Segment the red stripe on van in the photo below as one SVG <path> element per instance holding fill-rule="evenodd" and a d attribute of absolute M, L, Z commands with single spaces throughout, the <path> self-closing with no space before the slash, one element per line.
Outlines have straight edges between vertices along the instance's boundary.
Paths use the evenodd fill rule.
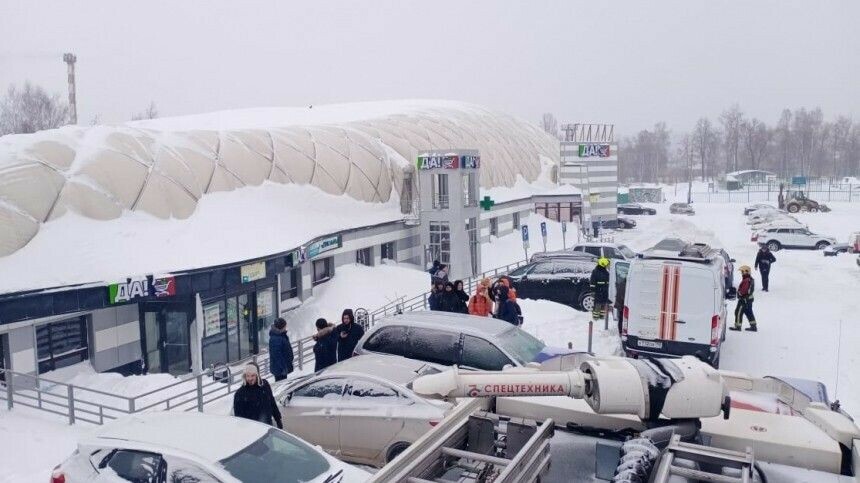
<path fill-rule="evenodd" d="M 680 274 L 680 267 L 673 267 L 673 290 L 672 315 L 670 324 L 671 332 L 670 340 L 676 340 L 677 323 L 678 313 L 680 281 L 681 281 Z"/>
<path fill-rule="evenodd" d="M 669 289 L 668 285 L 669 281 L 669 266 L 665 265 L 664 264 L 662 272 L 661 295 L 661 301 L 659 323 L 659 337 L 662 341 L 668 335 L 667 326 L 668 313 L 667 312 Z"/>

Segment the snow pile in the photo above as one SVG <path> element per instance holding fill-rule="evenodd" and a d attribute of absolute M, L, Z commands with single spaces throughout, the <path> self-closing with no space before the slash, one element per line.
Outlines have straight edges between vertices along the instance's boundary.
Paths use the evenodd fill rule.
<path fill-rule="evenodd" d="M 489 196 L 497 203 L 501 203 L 530 197 L 534 195 L 570 195 L 581 194 L 581 190 L 571 185 L 560 185 L 552 180 L 552 172 L 557 169 L 556 163 L 552 160 L 544 156 L 540 156 L 541 166 L 541 170 L 539 175 L 533 182 L 529 182 L 518 173 L 516 180 L 513 186 L 497 186 L 490 188 L 481 188 L 481 197 L 485 196 Z"/>
<path fill-rule="evenodd" d="M 186 219 L 163 220 L 141 212 L 126 212 L 121 218 L 110 221 L 99 221 L 71 213 L 43 225 L 38 235 L 27 245 L 9 256 L 0 257 L 0 293 L 81 283 L 113 282 L 137 275 L 161 274 L 257 258 L 293 249 L 319 236 L 346 229 L 402 219 L 399 203 L 395 196 L 387 203 L 368 203 L 358 201 L 345 195 L 333 196 L 314 187 L 267 182 L 257 187 L 247 187 L 228 192 L 212 193 L 201 199 L 194 216 Z"/>
<path fill-rule="evenodd" d="M 339 324 L 344 308 L 364 308 L 370 311 L 403 297 L 410 298 L 429 290 L 430 278 L 428 273 L 413 265 L 387 263 L 373 268 L 357 264 L 338 267 L 335 276 L 329 281 L 315 288 L 313 297 L 305 300 L 302 305 L 284 314 L 284 318 L 288 321 L 289 334 L 292 340 L 308 337 L 315 332 L 314 323 L 319 318 L 324 318 L 331 323 Z"/>
<path fill-rule="evenodd" d="M 588 347 L 588 324 L 591 319 L 591 313 L 578 311 L 568 306 L 545 300 L 517 299 L 523 313 L 524 322 L 522 328 L 551 346 L 558 347 L 567 347 L 570 342 L 575 350 L 586 351 Z M 593 325 L 592 352 L 598 355 L 623 355 L 618 335 L 616 322 L 610 317 L 609 330 L 604 330 L 604 324 L 601 320 Z"/>

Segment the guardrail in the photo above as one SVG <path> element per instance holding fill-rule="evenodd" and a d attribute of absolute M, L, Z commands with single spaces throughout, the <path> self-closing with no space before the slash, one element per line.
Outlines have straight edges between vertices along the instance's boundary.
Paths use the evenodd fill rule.
<path fill-rule="evenodd" d="M 221 364 L 207 369 L 196 375 L 190 375 L 168 385 L 133 396 L 120 395 L 104 391 L 53 380 L 38 375 L 28 374 L 0 368 L 0 375 L 4 376 L 0 388 L 0 400 L 5 401 L 9 410 L 16 406 L 28 407 L 67 417 L 69 424 L 84 422 L 101 425 L 107 420 L 112 420 L 125 415 L 148 411 L 161 410 L 203 411 L 205 406 L 232 394 L 241 386 L 244 367 L 249 361 L 257 364 L 261 377 L 271 376 L 268 352 L 264 350 L 259 354 L 227 365 Z M 429 309 L 428 300 L 429 293 L 426 292 L 408 299 L 401 297 L 368 313 L 367 325 L 371 326 L 384 317 L 412 311 Z M 300 371 L 314 362 L 313 337 L 308 337 L 292 342 L 295 368 Z M 464 290 L 471 294 L 483 278 L 498 277 L 526 264 L 527 260 L 520 261 L 485 271 L 479 275 L 464 280 Z"/>

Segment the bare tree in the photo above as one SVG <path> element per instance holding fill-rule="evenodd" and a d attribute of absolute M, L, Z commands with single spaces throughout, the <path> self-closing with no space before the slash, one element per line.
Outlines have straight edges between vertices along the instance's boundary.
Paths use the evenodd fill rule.
<path fill-rule="evenodd" d="M 790 109 L 783 109 L 775 131 L 776 144 L 779 154 L 779 164 L 778 173 L 783 177 L 787 176 L 793 153 L 793 140 L 791 128 L 793 115 Z"/>
<path fill-rule="evenodd" d="M 9 134 L 31 133 L 42 130 L 60 127 L 68 122 L 68 105 L 60 99 L 59 94 L 49 95 L 42 87 L 34 85 L 27 81 L 21 90 L 10 84 L 5 96 L 0 102 L 0 135 Z"/>
<path fill-rule="evenodd" d="M 726 158 L 726 171 L 737 171 L 739 166 L 738 159 L 738 155 L 740 147 L 740 127 L 744 120 L 744 116 L 738 105 L 735 104 L 721 114 L 719 120 L 722 126 L 724 137 L 724 150 Z"/>
<path fill-rule="evenodd" d="M 143 111 L 139 113 L 134 114 L 131 119 L 133 121 L 141 120 L 154 119 L 158 117 L 158 113 L 156 105 L 154 101 L 151 101 L 148 107 Z"/>
<path fill-rule="evenodd" d="M 764 157 L 771 139 L 772 133 L 764 123 L 755 118 L 742 121 L 739 132 L 742 144 L 749 160 L 749 169 L 759 169 L 759 165 Z"/>
<path fill-rule="evenodd" d="M 713 158 L 718 149 L 719 137 L 711 122 L 708 118 L 705 117 L 698 120 L 695 127 L 692 138 L 693 145 L 701 163 L 701 173 L 702 181 L 705 181 L 708 171 L 708 162 L 713 163 Z M 713 166 L 710 170 L 713 171 Z"/>
<path fill-rule="evenodd" d="M 820 156 L 820 151 L 827 133 L 823 121 L 823 114 L 820 108 L 818 108 L 808 111 L 803 107 L 795 111 L 792 129 L 796 143 L 797 152 L 799 164 L 799 174 L 803 176 L 807 175 L 810 171 L 812 167 L 812 162 Z"/>
<path fill-rule="evenodd" d="M 558 130 L 558 121 L 552 113 L 543 113 L 540 123 L 540 127 L 546 132 L 556 138 L 558 138 L 559 133 Z"/>

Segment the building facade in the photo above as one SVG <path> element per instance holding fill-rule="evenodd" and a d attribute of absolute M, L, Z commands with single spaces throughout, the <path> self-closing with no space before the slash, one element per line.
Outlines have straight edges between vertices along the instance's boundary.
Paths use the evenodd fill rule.
<path fill-rule="evenodd" d="M 584 217 L 586 225 L 597 222 L 601 223 L 612 222 L 617 219 L 618 173 L 618 164 L 617 145 L 614 141 L 614 126 L 606 124 L 572 124 L 563 126 L 564 138 L 560 145 L 559 183 L 570 184 L 582 190 L 584 201 Z"/>

